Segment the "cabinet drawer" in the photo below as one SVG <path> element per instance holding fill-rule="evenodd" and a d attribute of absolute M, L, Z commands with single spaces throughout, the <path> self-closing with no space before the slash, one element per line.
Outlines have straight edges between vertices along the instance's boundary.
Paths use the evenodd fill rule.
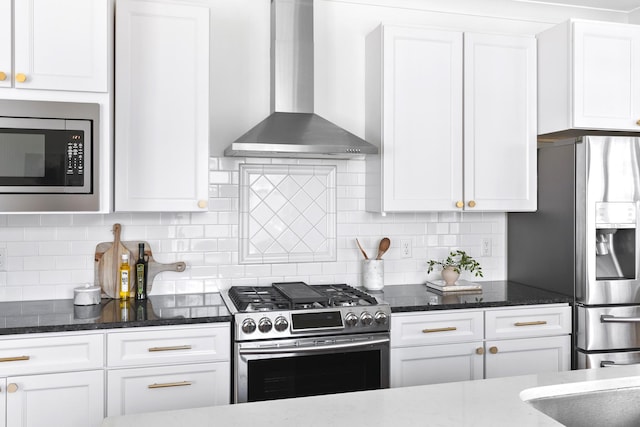
<path fill-rule="evenodd" d="M 538 306 L 529 308 L 523 308 L 491 310 L 487 310 L 485 314 L 485 335 L 487 339 L 520 338 L 570 334 L 571 332 L 571 310 L 569 306 L 565 306 L 543 307 Z"/>
<path fill-rule="evenodd" d="M 400 347 L 431 344 L 437 344 L 483 340 L 483 311 L 468 311 L 460 310 L 453 313 L 426 313 L 406 315 L 394 314 L 392 318 L 391 329 L 391 347 Z"/>
<path fill-rule="evenodd" d="M 229 404 L 230 374 L 229 362 L 217 362 L 213 363 L 128 369 L 117 369 L 109 371 L 107 377 L 108 388 L 107 411 L 108 416 L 122 415 L 163 410 L 172 410 L 225 404 Z"/>
<path fill-rule="evenodd" d="M 119 332 L 109 333 L 107 337 L 107 364 L 111 367 L 161 364 L 174 363 L 187 363 L 221 361 L 229 361 L 230 347 L 230 332 L 229 323 L 224 326 L 172 329 L 157 328 L 150 330 L 131 332 Z"/>
<path fill-rule="evenodd" d="M 97 334 L 77 335 L 61 335 L 46 337 L 0 340 L 0 375 L 14 375 L 86 370 L 99 368 L 103 368 L 104 362 L 104 338 L 102 333 Z"/>

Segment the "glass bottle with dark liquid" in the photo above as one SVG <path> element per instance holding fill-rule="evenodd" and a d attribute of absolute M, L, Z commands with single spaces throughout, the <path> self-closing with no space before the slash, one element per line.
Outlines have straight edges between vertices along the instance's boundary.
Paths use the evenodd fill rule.
<path fill-rule="evenodd" d="M 147 287 L 148 265 L 148 260 L 145 256 L 144 249 L 145 243 L 139 243 L 138 248 L 139 253 L 138 258 L 135 265 L 135 300 L 143 300 L 147 298 Z"/>

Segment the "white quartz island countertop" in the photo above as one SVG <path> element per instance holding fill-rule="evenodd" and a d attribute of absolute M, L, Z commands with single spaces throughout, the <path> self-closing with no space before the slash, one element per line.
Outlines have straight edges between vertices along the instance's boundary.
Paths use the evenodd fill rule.
<path fill-rule="evenodd" d="M 584 391 L 588 388 L 605 384 L 609 386 L 631 381 L 640 385 L 640 367 L 627 366 L 613 369 L 606 368 L 452 383 L 430 385 L 259 402 L 111 417 L 104 420 L 102 427 L 170 427 L 179 426 L 202 427 L 222 426 L 299 427 L 326 426 L 330 427 L 379 426 L 519 426 L 555 426 L 562 425 L 521 400 L 520 395 L 537 396 L 540 392 L 531 388 L 553 386 L 550 390 L 563 388 L 573 391 Z"/>

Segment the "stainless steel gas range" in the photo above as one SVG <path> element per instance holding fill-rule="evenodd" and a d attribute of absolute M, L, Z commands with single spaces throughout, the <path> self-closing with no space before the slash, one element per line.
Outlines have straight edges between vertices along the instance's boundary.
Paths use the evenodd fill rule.
<path fill-rule="evenodd" d="M 308 285 L 302 282 L 282 282 L 263 287 L 235 286 L 221 293 L 232 315 L 232 341 L 233 359 L 232 396 L 235 403 L 384 388 L 389 388 L 390 307 L 364 292 L 344 284 L 320 285 Z"/>

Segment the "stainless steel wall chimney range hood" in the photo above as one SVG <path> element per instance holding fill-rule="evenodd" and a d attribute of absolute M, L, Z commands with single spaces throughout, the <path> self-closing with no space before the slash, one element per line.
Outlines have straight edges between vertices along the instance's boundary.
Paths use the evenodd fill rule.
<path fill-rule="evenodd" d="M 313 84 L 314 55 L 313 50 L 313 0 L 271 0 L 271 111 L 275 111 L 225 149 L 224 156 L 251 157 L 279 157 L 347 159 L 361 156 L 365 154 L 378 154 L 378 148 L 314 113 Z"/>

